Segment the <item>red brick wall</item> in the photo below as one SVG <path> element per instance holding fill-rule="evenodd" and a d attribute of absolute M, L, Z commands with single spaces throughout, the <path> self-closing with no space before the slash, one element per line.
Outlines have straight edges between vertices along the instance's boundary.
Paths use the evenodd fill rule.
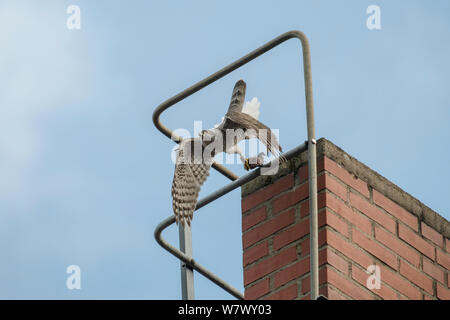
<path fill-rule="evenodd" d="M 319 275 L 320 293 L 331 299 L 450 299 L 449 279 L 450 259 L 450 241 L 434 229 L 418 219 L 416 215 L 409 212 L 324 155 L 318 161 L 319 253 Z M 246 299 L 309 299 L 309 223 L 308 178 L 307 166 L 303 165 L 298 169 L 280 178 L 271 184 L 243 197 L 242 204 L 243 260 L 245 295 Z M 366 270 L 369 265 L 380 266 L 381 289 L 368 289 L 366 283 L 369 276 Z"/>

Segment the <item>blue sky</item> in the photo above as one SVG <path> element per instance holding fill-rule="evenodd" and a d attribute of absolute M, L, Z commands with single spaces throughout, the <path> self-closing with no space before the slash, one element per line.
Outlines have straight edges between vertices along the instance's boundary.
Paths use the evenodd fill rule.
<path fill-rule="evenodd" d="M 158 104 L 285 31 L 296 29 L 303 31 L 310 39 L 317 137 L 325 137 L 405 190 L 448 219 L 450 215 L 448 202 L 450 173 L 449 85 L 450 65 L 450 1 L 218 1 L 120 1 L 108 0 L 34 1 L 0 0 L 0 298 L 123 299 L 180 299 L 179 262 L 154 243 L 153 230 L 160 221 L 171 214 L 170 190 L 173 170 L 170 154 L 173 144 L 153 127 L 150 116 Z M 193 120 L 203 120 L 204 127 L 212 127 L 224 115 L 235 80 L 242 78 L 247 82 L 247 98 L 256 96 L 261 102 L 261 121 L 280 130 L 280 138 L 285 151 L 306 140 L 304 93 L 299 41 L 291 40 L 187 99 L 163 115 L 162 120 L 171 128 L 193 129 Z M 199 211 L 194 219 L 193 241 L 195 259 L 242 291 L 240 192 L 236 190 Z M 231 298 L 228 294 L 200 276 L 195 276 L 196 296 L 204 299 Z M 73 264 L 81 267 L 81 290 L 67 290 L 65 268 Z M 371 3 L 381 7 L 381 30 L 368 30 L 366 9 Z M 73 3 L 81 8 L 81 30 L 68 30 L 66 9 Z M 229 182 L 213 171 L 201 192 L 203 196 Z M 171 226 L 164 236 L 177 245 L 177 230 Z M 229 165 L 237 174 L 244 174 L 241 165 Z"/>

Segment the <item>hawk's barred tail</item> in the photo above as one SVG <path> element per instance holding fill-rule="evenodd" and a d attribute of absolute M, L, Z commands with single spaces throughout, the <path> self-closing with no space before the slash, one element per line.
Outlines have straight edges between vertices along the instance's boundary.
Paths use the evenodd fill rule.
<path fill-rule="evenodd" d="M 241 112 L 244 104 L 245 95 L 246 91 L 246 83 L 242 80 L 240 80 L 236 82 L 236 83 L 233 90 L 230 105 L 228 111 L 232 111 Z"/>

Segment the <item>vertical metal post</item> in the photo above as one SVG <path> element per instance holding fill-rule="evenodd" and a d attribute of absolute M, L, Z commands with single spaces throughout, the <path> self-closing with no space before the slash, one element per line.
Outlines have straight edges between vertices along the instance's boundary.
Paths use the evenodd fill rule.
<path fill-rule="evenodd" d="M 180 261 L 181 266 L 181 278 L 182 300 L 194 300 L 194 276 L 193 269 L 188 265 L 182 261 Z M 179 236 L 180 250 L 188 256 L 192 258 L 192 237 L 191 226 L 186 224 L 184 225 L 179 222 Z"/>
<path fill-rule="evenodd" d="M 309 179 L 309 193 L 310 197 L 309 201 L 310 209 L 310 252 L 311 288 L 310 294 L 311 300 L 316 300 L 319 295 L 319 282 L 318 259 L 318 216 L 317 193 L 317 179 L 316 156 L 316 142 L 313 138 L 308 140 L 308 153 Z"/>
<path fill-rule="evenodd" d="M 306 38 L 302 33 L 300 39 L 302 41 L 303 47 L 303 58 L 304 72 L 305 92 L 306 104 L 307 122 L 308 148 L 309 187 L 310 222 L 310 279 L 311 283 L 310 288 L 310 296 L 311 300 L 316 300 L 319 296 L 319 282 L 318 259 L 318 215 L 317 192 L 317 172 L 315 131 L 314 112 L 312 90 L 312 84 L 311 61 L 309 44 Z"/>

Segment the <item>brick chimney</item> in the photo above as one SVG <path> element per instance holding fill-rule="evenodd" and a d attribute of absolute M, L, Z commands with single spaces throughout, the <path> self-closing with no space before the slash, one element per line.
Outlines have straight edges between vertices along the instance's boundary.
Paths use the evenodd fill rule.
<path fill-rule="evenodd" d="M 445 219 L 413 197 L 324 138 L 317 143 L 318 175 L 319 241 L 319 293 L 329 299 L 412 299 L 417 300 L 450 299 L 450 239 L 450 223 Z M 309 219 L 307 151 L 292 159 L 274 176 L 262 176 L 242 187 L 242 225 L 244 282 L 246 299 L 309 299 Z"/>

